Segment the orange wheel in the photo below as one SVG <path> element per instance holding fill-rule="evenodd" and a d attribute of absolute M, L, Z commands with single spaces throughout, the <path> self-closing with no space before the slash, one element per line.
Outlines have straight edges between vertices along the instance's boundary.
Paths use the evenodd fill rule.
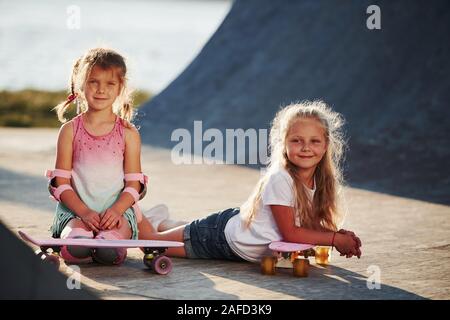
<path fill-rule="evenodd" d="M 261 273 L 265 275 L 275 275 L 275 266 L 277 261 L 277 257 L 271 256 L 266 256 L 262 258 L 261 263 Z"/>
<path fill-rule="evenodd" d="M 329 264 L 330 256 L 331 251 L 329 247 L 316 247 L 315 252 L 315 260 L 316 264 L 323 265 L 327 265 Z"/>
<path fill-rule="evenodd" d="M 309 265 L 309 260 L 307 259 L 296 259 L 293 263 L 293 272 L 294 276 L 299 277 L 308 277 Z"/>

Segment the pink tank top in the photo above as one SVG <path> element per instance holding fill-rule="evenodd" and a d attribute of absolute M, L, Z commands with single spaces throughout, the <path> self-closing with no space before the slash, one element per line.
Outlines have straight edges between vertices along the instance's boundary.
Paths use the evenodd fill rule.
<path fill-rule="evenodd" d="M 100 136 L 95 136 L 89 133 L 84 127 L 82 113 L 73 119 L 74 136 L 73 141 L 72 176 L 72 183 L 74 188 L 83 202 L 91 209 L 101 213 L 111 206 L 118 198 L 124 186 L 124 154 L 125 146 L 124 125 L 120 117 L 117 115 L 114 127 L 108 134 Z"/>

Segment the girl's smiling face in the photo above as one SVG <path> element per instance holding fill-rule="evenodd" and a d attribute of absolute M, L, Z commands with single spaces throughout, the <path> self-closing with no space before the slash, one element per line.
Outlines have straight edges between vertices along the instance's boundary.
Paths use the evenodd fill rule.
<path fill-rule="evenodd" d="M 86 81 L 85 90 L 85 95 L 89 108 L 98 111 L 108 108 L 110 108 L 120 93 L 121 87 L 121 81 L 119 76 L 120 70 L 117 68 L 112 68 L 104 69 L 98 66 L 94 66 L 91 71 Z"/>
<path fill-rule="evenodd" d="M 296 167 L 303 169 L 315 169 L 324 155 L 327 149 L 327 142 L 325 134 L 325 129 L 319 120 L 312 118 L 299 118 L 293 122 L 288 132 L 286 139 L 286 149 L 288 158 Z"/>

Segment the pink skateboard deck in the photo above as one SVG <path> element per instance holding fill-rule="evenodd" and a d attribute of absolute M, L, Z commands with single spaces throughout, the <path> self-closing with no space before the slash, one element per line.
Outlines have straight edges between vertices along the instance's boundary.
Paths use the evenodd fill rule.
<path fill-rule="evenodd" d="M 185 244 L 181 242 L 170 241 L 148 240 L 115 240 L 93 239 L 56 239 L 52 238 L 44 239 L 36 239 L 19 230 L 19 234 L 23 240 L 30 242 L 38 246 L 43 247 L 75 246 L 94 248 L 164 248 L 181 247 Z"/>
<path fill-rule="evenodd" d="M 144 264 L 149 268 L 159 274 L 166 274 L 170 272 L 172 268 L 172 262 L 164 253 L 167 248 L 183 247 L 185 243 L 173 241 L 145 240 L 115 240 L 93 239 L 56 239 L 52 238 L 42 239 L 37 239 L 28 235 L 20 230 L 19 235 L 24 241 L 32 243 L 40 247 L 41 251 L 36 253 L 44 260 L 54 263 L 59 267 L 59 260 L 53 255 L 48 254 L 47 249 L 59 250 L 63 246 L 75 246 L 93 248 L 142 248 L 145 254 L 143 260 Z"/>
<path fill-rule="evenodd" d="M 276 241 L 271 243 L 269 246 L 269 249 L 279 252 L 293 252 L 302 251 L 314 248 L 316 246 L 309 244 L 292 243 L 288 242 Z"/>

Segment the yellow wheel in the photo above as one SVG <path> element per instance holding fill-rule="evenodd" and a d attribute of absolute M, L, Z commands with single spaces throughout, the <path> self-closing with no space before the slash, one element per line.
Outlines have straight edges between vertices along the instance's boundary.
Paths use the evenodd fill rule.
<path fill-rule="evenodd" d="M 262 258 L 261 263 L 261 273 L 264 275 L 275 275 L 275 266 L 277 261 L 277 257 L 271 256 L 266 256 Z"/>
<path fill-rule="evenodd" d="M 330 251 L 330 247 L 316 247 L 315 252 L 315 260 L 316 264 L 323 265 L 327 265 L 329 264 L 331 249 Z"/>
<path fill-rule="evenodd" d="M 308 259 L 304 259 L 298 258 L 300 259 L 296 259 L 293 263 L 293 272 L 294 276 L 299 277 L 308 277 L 309 267 L 309 261 Z"/>

